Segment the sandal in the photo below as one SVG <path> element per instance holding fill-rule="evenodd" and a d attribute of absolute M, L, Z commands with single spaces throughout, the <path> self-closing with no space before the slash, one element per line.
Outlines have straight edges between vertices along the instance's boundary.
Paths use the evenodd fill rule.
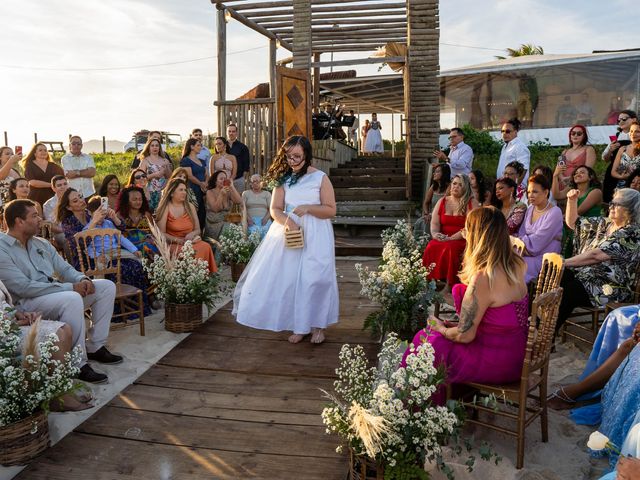
<path fill-rule="evenodd" d="M 549 394 L 547 398 L 547 402 L 549 402 L 549 406 L 557 410 L 571 408 L 573 408 L 577 402 L 576 400 L 568 396 L 564 390 L 564 387 L 560 387 L 550 394 Z M 555 399 L 563 403 L 565 405 L 556 405 L 554 408 L 553 404 Z"/>

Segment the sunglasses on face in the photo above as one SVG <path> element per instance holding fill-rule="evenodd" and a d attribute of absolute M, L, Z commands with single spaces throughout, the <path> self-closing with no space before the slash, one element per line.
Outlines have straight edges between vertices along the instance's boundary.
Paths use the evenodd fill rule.
<path fill-rule="evenodd" d="M 512 133 L 512 130 L 507 129 L 505 130 L 501 130 L 501 133 L 508 133 L 506 134 Z"/>
<path fill-rule="evenodd" d="M 574 131 L 569 134 L 572 136 L 583 136 L 583 132 L 579 131 Z"/>
<path fill-rule="evenodd" d="M 626 121 L 631 117 L 621 117 L 617 119 L 618 123 Z"/>
<path fill-rule="evenodd" d="M 136 180 L 144 179 L 148 177 L 147 176 L 146 174 L 142 174 L 138 175 L 135 175 L 134 178 Z"/>

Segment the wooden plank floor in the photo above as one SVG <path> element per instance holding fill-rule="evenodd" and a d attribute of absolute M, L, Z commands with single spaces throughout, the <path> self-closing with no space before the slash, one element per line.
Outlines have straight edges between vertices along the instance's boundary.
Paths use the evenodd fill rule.
<path fill-rule="evenodd" d="M 347 470 L 347 459 L 335 452 L 337 438 L 326 435 L 320 416 L 324 402 L 320 388 L 331 390 L 338 353 L 343 343 L 362 343 L 370 358 L 375 358 L 379 345 L 361 330 L 363 319 L 376 308 L 361 296 L 353 261 L 337 259 L 340 299 L 340 323 L 327 330 L 327 341 L 318 347 L 307 341 L 297 345 L 287 343 L 287 335 L 250 329 L 236 323 L 230 313 L 230 304 L 217 312 L 205 325 L 188 337 L 130 386 L 16 477 L 23 480 L 146 479 L 295 479 L 344 480 Z"/>

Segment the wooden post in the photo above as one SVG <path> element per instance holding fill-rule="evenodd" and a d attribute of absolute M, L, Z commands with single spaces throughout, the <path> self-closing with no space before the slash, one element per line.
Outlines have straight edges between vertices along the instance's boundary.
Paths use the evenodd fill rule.
<path fill-rule="evenodd" d="M 313 70 L 313 112 L 317 114 L 319 111 L 320 101 L 319 97 L 320 89 L 320 67 L 314 67 Z M 314 62 L 320 62 L 320 54 L 315 52 L 313 58 Z"/>
<path fill-rule="evenodd" d="M 276 67 L 277 49 L 277 45 L 275 40 L 271 39 L 269 41 L 269 72 L 270 94 L 270 98 L 275 98 L 276 94 Z"/>
<path fill-rule="evenodd" d="M 218 102 L 224 102 L 226 99 L 226 26 L 225 11 L 222 7 L 217 10 L 217 53 L 218 75 L 217 96 Z M 223 136 L 225 120 L 223 117 L 223 107 L 218 106 L 217 116 L 218 134 Z"/>
<path fill-rule="evenodd" d="M 4 131 L 4 146 L 8 146 L 8 132 L 6 131 Z"/>
<path fill-rule="evenodd" d="M 34 132 L 34 143 L 38 143 L 38 136 L 37 132 Z"/>
<path fill-rule="evenodd" d="M 104 136 L 102 136 L 102 146 L 103 154 L 106 153 L 106 137 Z"/>
<path fill-rule="evenodd" d="M 395 125 L 394 127 L 395 120 L 395 116 L 393 112 L 391 115 L 391 132 L 392 136 L 391 143 L 392 153 L 392 157 L 395 157 Z"/>
<path fill-rule="evenodd" d="M 312 46 L 311 25 L 311 4 L 310 0 L 293 0 L 293 68 L 300 69 L 304 69 L 308 70 L 310 66 L 310 59 Z"/>

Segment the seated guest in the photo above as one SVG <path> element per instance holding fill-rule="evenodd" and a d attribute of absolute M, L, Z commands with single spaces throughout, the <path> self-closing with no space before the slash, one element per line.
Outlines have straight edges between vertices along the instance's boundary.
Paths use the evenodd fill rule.
<path fill-rule="evenodd" d="M 109 208 L 116 210 L 117 208 L 121 187 L 120 181 L 116 175 L 110 174 L 106 175 L 100 187 L 99 192 L 99 196 L 108 198 Z"/>
<path fill-rule="evenodd" d="M 513 251 L 504 215 L 494 207 L 484 207 L 472 211 L 467 215 L 466 226 L 467 246 L 460 278 L 463 284 L 454 285 L 453 292 L 455 307 L 460 319 L 457 326 L 446 324 L 432 316 L 430 320 L 434 325 L 417 333 L 412 342 L 416 346 L 425 340 L 432 344 L 435 351 L 435 366 L 445 366 L 447 383 L 476 382 L 503 383 L 519 380 L 522 370 L 528 331 L 528 296 L 524 276 L 526 265 L 522 258 Z M 444 391 L 441 387 L 432 400 L 437 404 L 443 404 L 445 399 Z M 410 354 L 408 349 L 403 360 Z"/>
<path fill-rule="evenodd" d="M 551 186 L 553 182 L 553 170 L 549 167 L 545 165 L 537 165 L 532 171 L 534 175 L 543 175 L 547 180 Z M 557 202 L 553 195 L 550 195 L 549 200 L 553 205 L 557 205 Z"/>
<path fill-rule="evenodd" d="M 631 188 L 635 190 L 640 191 L 640 169 L 636 169 L 628 178 L 625 185 L 626 188 Z"/>
<path fill-rule="evenodd" d="M 144 191 L 146 200 L 150 204 L 151 199 L 148 182 L 148 178 L 146 172 L 140 169 L 136 169 L 131 172 L 129 177 L 128 182 L 126 186 L 136 186 L 140 188 Z"/>
<path fill-rule="evenodd" d="M 71 327 L 63 322 L 46 320 L 37 320 L 40 315 L 36 312 L 21 311 L 14 309 L 11 296 L 2 281 L 0 281 L 0 308 L 3 312 L 14 311 L 13 321 L 19 326 L 21 340 L 16 354 L 23 352 L 29 335 L 33 334 L 32 329 L 37 328 L 35 339 L 38 345 L 48 339 L 49 335 L 54 334 L 58 338 L 54 345 L 58 348 L 52 355 L 52 359 L 61 362 L 65 361 L 65 355 L 71 351 L 73 334 Z M 78 411 L 92 408 L 91 397 L 78 397 L 72 393 L 67 393 L 53 400 L 50 406 L 53 411 Z"/>
<path fill-rule="evenodd" d="M 588 136 L 586 128 L 582 125 L 575 125 L 570 128 L 569 135 L 570 145 L 561 153 L 562 162 L 557 165 L 554 176 L 558 178 L 558 191 L 565 189 L 569 184 L 573 176 L 574 171 L 579 167 L 584 166 L 593 168 L 596 161 L 596 153 L 594 147 L 588 144 Z"/>
<path fill-rule="evenodd" d="M 211 273 L 216 272 L 217 268 L 211 246 L 200 238 L 200 227 L 195 207 L 187 201 L 187 183 L 179 178 L 170 181 L 165 190 L 156 212 L 156 218 L 159 229 L 164 233 L 167 240 L 172 244 L 172 248 L 180 250 L 186 241 L 191 241 L 195 252 L 195 257 L 205 260 Z"/>
<path fill-rule="evenodd" d="M 167 184 L 175 178 L 181 179 L 188 183 L 188 172 L 186 168 L 182 167 L 177 167 L 173 172 L 167 183 Z M 188 189 L 188 201 L 197 208 L 198 206 L 198 202 L 196 197 L 192 189 Z M 165 188 L 166 190 L 166 185 Z"/>
<path fill-rule="evenodd" d="M 635 282 L 635 273 L 640 261 L 640 192 L 626 188 L 617 190 L 609 206 L 609 217 L 579 217 L 577 211 L 577 199 L 580 193 L 576 188 L 567 192 L 567 207 L 565 218 L 566 225 L 573 230 L 576 239 L 574 256 L 565 260 L 565 268 L 561 284 L 566 292 L 571 292 L 571 295 L 563 295 L 559 310 L 557 328 L 561 326 L 575 308 L 579 306 L 591 307 L 604 305 L 608 302 L 628 302 L 632 299 Z"/>
<path fill-rule="evenodd" d="M 30 192 L 30 187 L 29 182 L 26 178 L 22 177 L 18 177 L 10 182 L 9 186 L 8 195 L 8 201 L 19 199 L 28 199 Z M 42 211 L 42 206 L 38 203 L 36 203 L 36 207 L 39 215 L 40 215 L 42 219 L 43 214 Z"/>
<path fill-rule="evenodd" d="M 486 181 L 484 175 L 481 170 L 474 170 L 469 173 L 469 178 L 474 198 L 476 199 L 480 206 L 487 206 L 491 205 L 491 192 L 487 188 Z"/>
<path fill-rule="evenodd" d="M 600 480 L 612 480 L 621 479 L 636 480 L 640 479 L 640 410 L 639 408 L 632 421 L 625 438 L 620 448 L 620 456 L 614 455 L 610 460 L 612 471 L 600 478 Z"/>
<path fill-rule="evenodd" d="M 418 236 L 423 234 L 427 234 L 431 235 L 430 226 L 432 217 L 432 213 L 437 202 L 447 194 L 451 181 L 451 173 L 449 165 L 441 163 L 433 166 L 431 184 L 425 195 L 424 201 L 422 207 L 422 216 L 416 222 L 414 226 L 414 235 Z"/>
<path fill-rule="evenodd" d="M 523 203 L 516 200 L 517 184 L 510 178 L 504 177 L 495 181 L 491 202 L 492 205 L 502 212 L 506 219 L 509 232 L 510 235 L 515 235 L 519 230 L 528 207 Z"/>
<path fill-rule="evenodd" d="M 205 199 L 207 212 L 206 218 L 205 235 L 218 241 L 221 233 L 226 223 L 226 217 L 229 213 L 233 204 L 242 204 L 242 198 L 235 188 L 235 186 L 224 170 L 219 170 L 212 175 L 209 180 Z"/>
<path fill-rule="evenodd" d="M 22 176 L 16 168 L 23 155 L 21 154 L 14 154 L 12 149 L 8 146 L 0 147 L 0 207 L 4 204 L 2 203 L 9 200 L 7 198 L 9 183 L 14 179 Z"/>
<path fill-rule="evenodd" d="M 636 122 L 629 128 L 629 138 L 631 142 L 629 145 L 620 148 L 617 153 L 611 169 L 611 174 L 614 179 L 617 179 L 617 187 L 620 188 L 624 187 L 625 182 L 634 170 L 640 168 L 640 125 Z"/>
<path fill-rule="evenodd" d="M 148 258 L 152 258 L 158 251 L 151 233 L 150 225 L 154 223 L 150 210 L 143 191 L 140 187 L 132 186 L 124 188 L 121 194 L 120 201 L 117 212 L 119 216 L 124 222 L 124 236 L 140 251 Z"/>
<path fill-rule="evenodd" d="M 47 200 L 43 206 L 44 220 L 51 225 L 51 231 L 56 244 L 59 250 L 64 249 L 66 242 L 62 228 L 56 221 L 56 214 L 58 202 L 64 193 L 69 187 L 66 177 L 60 175 L 56 175 L 52 179 L 51 183 L 54 196 Z"/>
<path fill-rule="evenodd" d="M 640 305 L 631 305 L 616 309 L 608 315 L 598 333 L 592 350 L 584 370 L 577 383 L 561 386 L 550 395 L 548 404 L 551 408 L 558 409 L 575 408 L 579 402 L 584 402 L 595 398 L 599 396 L 603 387 L 615 370 L 628 356 L 640 337 L 640 325 L 639 321 Z M 596 424 L 600 421 L 598 409 L 588 408 L 583 410 L 579 408 L 571 414 L 579 423 Z"/>
<path fill-rule="evenodd" d="M 542 266 L 542 258 L 545 253 L 560 253 L 563 221 L 561 211 L 557 206 L 553 206 L 549 200 L 549 192 L 550 186 L 545 176 L 535 175 L 528 180 L 528 192 L 529 206 L 517 235 L 525 244 L 523 256 L 528 266 L 524 282 L 528 283 L 537 277 Z"/>
<path fill-rule="evenodd" d="M 503 177 L 511 178 L 517 185 L 516 197 L 517 201 L 521 201 L 523 203 L 528 204 L 528 200 L 526 194 L 526 189 L 523 185 L 523 180 L 526 174 L 526 170 L 523 164 L 514 160 L 513 162 L 508 163 L 503 172 Z"/>
<path fill-rule="evenodd" d="M 9 230 L 7 234 L 0 234 L 0 278 L 13 298 L 19 311 L 40 312 L 44 318 L 61 322 L 70 325 L 73 333 L 73 348 L 80 345 L 82 352 L 79 379 L 93 383 L 100 383 L 107 380 L 106 375 L 95 372 L 87 363 L 87 359 L 110 364 L 122 362 L 122 358 L 109 352 L 105 346 L 107 340 L 115 299 L 115 283 L 105 279 L 92 280 L 77 271 L 62 259 L 49 242 L 36 236 L 40 230 L 42 221 L 32 200 L 15 200 L 5 207 L 5 217 Z M 87 333 L 84 315 L 85 308 L 91 308 L 92 318 L 92 327 Z"/>
<path fill-rule="evenodd" d="M 579 166 L 573 170 L 569 185 L 580 192 L 577 200 L 578 210 L 578 215 L 585 217 L 600 217 L 602 213 L 601 209 L 602 195 L 601 185 L 594 170 L 587 166 Z M 554 175 L 552 187 L 552 195 L 558 200 L 566 200 L 569 189 L 563 188 L 564 184 L 560 167 L 557 167 Z M 564 224 L 563 229 L 562 252 L 563 256 L 567 258 L 572 256 L 573 252 L 573 231 Z"/>
<path fill-rule="evenodd" d="M 78 256 L 75 234 L 79 232 L 92 229 L 111 228 L 124 229 L 124 223 L 112 209 L 104 209 L 100 207 L 100 197 L 93 197 L 93 215 L 89 210 L 86 202 L 75 189 L 69 188 L 63 195 L 58 206 L 57 215 L 57 220 L 61 225 L 68 243 L 75 268 L 80 268 L 80 260 Z M 148 287 L 142 264 L 140 260 L 141 254 L 134 245 L 122 235 L 121 240 L 121 258 L 120 263 L 121 279 L 123 283 L 136 287 L 143 291 L 144 311 L 145 316 L 151 314 L 146 291 Z M 103 239 L 96 247 L 90 247 L 90 256 L 99 256 L 105 249 L 110 250 L 115 247 L 115 239 Z"/>
<path fill-rule="evenodd" d="M 248 232 L 250 234 L 255 231 L 259 233 L 261 239 L 264 238 L 272 223 L 270 212 L 271 197 L 271 193 L 262 189 L 262 180 L 260 175 L 255 174 L 250 177 L 250 189 L 243 192 L 242 197 L 247 213 Z"/>
<path fill-rule="evenodd" d="M 472 198 L 471 186 L 467 175 L 456 175 L 451 182 L 450 195 L 444 197 L 438 201 L 434 209 L 438 213 L 432 217 L 431 224 L 432 239 L 427 245 L 423 254 L 423 265 L 428 268 L 433 262 L 435 266 L 427 278 L 445 281 L 449 287 L 458 282 L 457 276 L 460 265 L 461 257 L 464 251 L 466 243 L 462 233 L 467 215 L 472 209 L 479 206 L 476 200 Z"/>

